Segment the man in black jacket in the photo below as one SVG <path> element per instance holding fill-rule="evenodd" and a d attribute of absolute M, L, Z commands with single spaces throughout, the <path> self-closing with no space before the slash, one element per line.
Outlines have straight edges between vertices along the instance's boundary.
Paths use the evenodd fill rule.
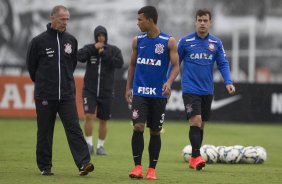
<path fill-rule="evenodd" d="M 85 122 L 84 127 L 86 140 L 88 145 L 89 151 L 92 155 L 94 153 L 92 139 L 93 125 L 93 121 L 96 116 L 99 120 L 99 131 L 96 155 L 106 155 L 104 144 L 107 132 L 107 122 L 111 117 L 111 106 L 113 97 L 114 81 L 114 74 L 116 68 L 121 68 L 124 62 L 123 59 L 122 54 L 119 48 L 113 45 L 108 44 L 107 41 L 108 37 L 106 28 L 102 26 L 97 26 L 94 31 L 94 37 L 95 43 L 89 44 L 78 50 L 78 61 L 83 62 L 87 62 L 85 75 L 84 79 L 83 94 L 83 104 L 85 115 Z"/>
<path fill-rule="evenodd" d="M 70 15 L 68 9 L 61 5 L 59 5 L 54 7 L 51 13 L 51 23 L 47 24 L 47 29 L 48 30 L 33 38 L 30 43 L 28 48 L 26 61 L 31 80 L 35 83 L 35 90 L 34 94 L 37 117 L 37 140 L 36 153 L 37 165 L 41 172 L 41 175 L 47 176 L 54 175 L 51 171 L 52 163 L 52 148 L 54 127 L 57 113 L 61 119 L 64 126 L 69 146 L 76 165 L 79 170 L 79 175 L 83 176 L 94 170 L 94 166 L 90 161 L 90 156 L 88 150 L 87 144 L 83 136 L 83 133 L 80 127 L 75 98 L 75 84 L 73 74 L 75 68 L 77 64 L 77 40 L 70 34 L 66 32 L 67 23 L 68 23 Z"/>

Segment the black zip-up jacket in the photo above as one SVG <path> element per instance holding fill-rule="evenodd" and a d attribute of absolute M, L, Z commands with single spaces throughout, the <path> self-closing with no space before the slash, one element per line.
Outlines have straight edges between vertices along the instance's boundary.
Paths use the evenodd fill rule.
<path fill-rule="evenodd" d="M 95 47 L 95 43 L 89 44 L 78 50 L 78 56 L 77 54 L 78 61 L 83 62 L 87 62 L 86 67 L 86 72 L 84 78 L 83 93 L 90 93 L 98 97 L 113 97 L 114 79 L 115 69 L 122 67 L 124 62 L 121 51 L 119 48 L 113 45 L 107 44 L 107 30 L 102 26 L 97 26 L 94 31 L 94 38 L 97 44 L 98 38 L 98 33 L 104 33 L 106 37 L 106 42 L 104 47 L 104 51 L 102 55 L 99 55 L 98 51 Z"/>
<path fill-rule="evenodd" d="M 51 100 L 58 100 L 75 99 L 75 83 L 73 73 L 77 64 L 77 41 L 74 36 L 66 32 L 58 32 L 50 27 L 51 26 L 50 22 L 47 26 L 47 30 L 39 35 L 33 38 L 30 43 L 28 48 L 26 62 L 29 73 L 31 80 L 35 83 L 34 99 Z"/>

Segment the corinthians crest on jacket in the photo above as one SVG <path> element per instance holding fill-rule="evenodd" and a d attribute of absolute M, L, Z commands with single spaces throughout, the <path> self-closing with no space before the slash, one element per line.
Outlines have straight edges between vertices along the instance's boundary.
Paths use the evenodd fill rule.
<path fill-rule="evenodd" d="M 71 44 L 67 43 L 68 44 L 64 44 L 65 48 L 65 50 L 64 48 L 65 53 L 70 54 L 72 53 L 72 48 Z"/>

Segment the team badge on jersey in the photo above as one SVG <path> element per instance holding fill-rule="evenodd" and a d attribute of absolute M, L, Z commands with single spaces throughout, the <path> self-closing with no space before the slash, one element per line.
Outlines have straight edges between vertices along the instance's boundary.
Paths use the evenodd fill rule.
<path fill-rule="evenodd" d="M 214 51 L 215 50 L 215 46 L 214 43 L 209 43 L 208 48 L 210 51 Z"/>
<path fill-rule="evenodd" d="M 139 116 L 137 108 L 136 110 L 135 108 L 132 112 L 132 119 L 134 120 L 138 118 Z"/>
<path fill-rule="evenodd" d="M 67 43 L 68 44 L 64 44 L 65 48 L 65 50 L 64 48 L 65 53 L 70 54 L 72 53 L 72 48 L 71 44 Z"/>
<path fill-rule="evenodd" d="M 164 45 L 159 43 L 159 44 L 154 45 L 156 46 L 155 49 L 155 53 L 160 54 L 162 54 L 164 51 Z"/>

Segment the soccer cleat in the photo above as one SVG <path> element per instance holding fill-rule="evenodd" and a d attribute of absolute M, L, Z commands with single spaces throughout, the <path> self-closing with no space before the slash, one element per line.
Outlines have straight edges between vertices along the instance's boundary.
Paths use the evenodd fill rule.
<path fill-rule="evenodd" d="M 189 161 L 189 166 L 191 169 L 202 170 L 205 166 L 205 160 L 201 157 L 203 156 L 199 156 L 195 158 L 193 157 L 192 156 L 190 160 Z"/>
<path fill-rule="evenodd" d="M 153 168 L 148 168 L 146 176 L 147 181 L 148 180 L 156 180 L 157 179 L 155 173 L 155 169 Z"/>
<path fill-rule="evenodd" d="M 96 153 L 98 155 L 103 156 L 107 155 L 105 151 L 104 147 L 100 146 L 102 147 L 97 148 Z"/>
<path fill-rule="evenodd" d="M 91 163 L 86 163 L 88 164 L 84 164 L 79 170 L 79 174 L 80 176 L 84 176 L 88 174 L 88 173 L 93 171 L 94 169 L 94 165 Z"/>
<path fill-rule="evenodd" d="M 51 172 L 51 169 L 44 169 L 46 170 L 41 171 L 41 175 L 44 176 L 51 176 L 55 174 Z"/>
<path fill-rule="evenodd" d="M 90 155 L 93 155 L 94 154 L 94 150 L 93 145 L 87 144 Z"/>
<path fill-rule="evenodd" d="M 143 174 L 142 167 L 141 165 L 136 165 L 133 170 L 129 173 L 129 177 L 132 178 L 140 179 L 143 178 Z"/>

